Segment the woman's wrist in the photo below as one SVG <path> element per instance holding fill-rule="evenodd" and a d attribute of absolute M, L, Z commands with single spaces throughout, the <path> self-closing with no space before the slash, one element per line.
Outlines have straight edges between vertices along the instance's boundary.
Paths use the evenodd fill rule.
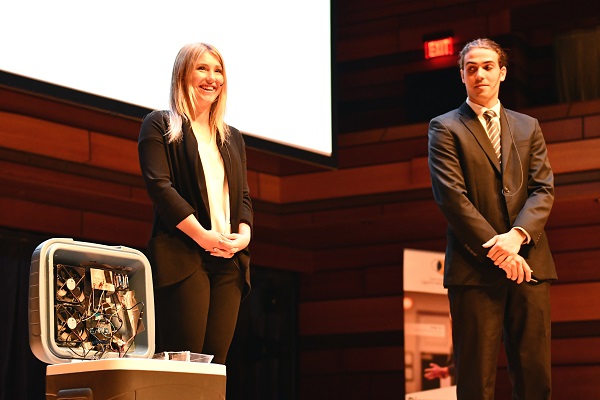
<path fill-rule="evenodd" d="M 238 230 L 238 234 L 245 237 L 249 243 L 251 239 L 251 230 L 250 226 L 246 223 L 243 222 L 239 224 Z"/>

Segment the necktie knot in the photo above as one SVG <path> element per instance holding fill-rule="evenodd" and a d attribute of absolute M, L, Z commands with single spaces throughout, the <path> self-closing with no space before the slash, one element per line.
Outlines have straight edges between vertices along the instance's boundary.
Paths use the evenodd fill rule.
<path fill-rule="evenodd" d="M 487 110 L 484 112 L 484 116 L 486 120 L 486 121 L 490 121 L 492 119 L 496 117 L 496 113 L 492 110 Z"/>

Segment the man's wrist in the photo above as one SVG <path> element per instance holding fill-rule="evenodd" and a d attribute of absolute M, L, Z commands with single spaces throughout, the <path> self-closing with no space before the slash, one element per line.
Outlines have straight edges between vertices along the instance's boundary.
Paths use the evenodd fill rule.
<path fill-rule="evenodd" d="M 529 241 L 529 237 L 525 230 L 523 228 L 519 227 L 513 227 L 512 229 L 518 233 L 521 238 L 521 244 L 527 244 Z"/>

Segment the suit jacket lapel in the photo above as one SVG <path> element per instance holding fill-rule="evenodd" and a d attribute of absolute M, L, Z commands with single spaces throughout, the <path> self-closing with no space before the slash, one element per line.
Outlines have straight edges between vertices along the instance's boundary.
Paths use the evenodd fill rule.
<path fill-rule="evenodd" d="M 516 123 L 513 121 L 507 121 L 510 117 L 502 106 L 500 114 L 501 136 L 501 154 L 503 170 L 507 166 L 511 151 L 513 150 L 513 141 L 511 129 L 510 127 Z"/>
<path fill-rule="evenodd" d="M 500 163 L 498 159 L 485 129 L 482 125 L 477 116 L 468 104 L 465 101 L 459 109 L 460 118 L 463 123 L 472 134 L 478 142 L 480 146 L 492 163 L 498 172 L 500 172 Z M 502 149 L 504 149 L 504 145 L 502 145 Z"/>

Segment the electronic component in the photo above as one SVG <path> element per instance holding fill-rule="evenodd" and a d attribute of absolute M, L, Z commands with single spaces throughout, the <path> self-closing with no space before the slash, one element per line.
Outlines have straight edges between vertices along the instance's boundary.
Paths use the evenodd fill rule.
<path fill-rule="evenodd" d="M 143 303 L 136 303 L 134 291 L 130 289 L 128 273 L 122 268 L 93 263 L 74 266 L 57 264 L 55 274 L 55 327 L 55 341 L 58 346 L 68 348 L 73 354 L 74 358 L 99 358 L 109 350 L 122 355 L 133 349 L 135 336 L 145 329 L 141 320 Z"/>
<path fill-rule="evenodd" d="M 84 268 L 68 266 L 60 264 L 56 268 L 56 300 L 60 302 L 79 304 L 83 303 L 85 298 L 84 291 L 84 282 L 85 272 Z"/>
<path fill-rule="evenodd" d="M 57 304 L 56 309 L 56 341 L 59 346 L 77 347 L 82 345 L 88 338 L 88 334 L 84 320 L 84 311 L 82 306 L 74 306 L 66 304 Z"/>

